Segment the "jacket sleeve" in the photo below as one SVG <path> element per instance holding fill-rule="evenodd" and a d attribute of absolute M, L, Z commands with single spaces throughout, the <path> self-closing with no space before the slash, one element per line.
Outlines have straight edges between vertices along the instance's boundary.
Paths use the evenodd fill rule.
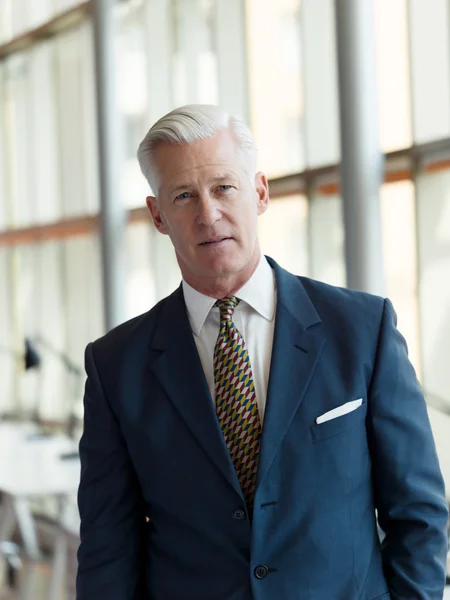
<path fill-rule="evenodd" d="M 144 515 L 139 486 L 119 425 L 105 396 L 94 360 L 92 343 L 86 349 L 85 361 L 87 377 L 84 401 L 84 430 L 79 447 L 81 463 L 81 476 L 78 494 L 78 503 L 81 520 L 81 543 L 78 551 L 77 600 L 140 600 L 144 597 L 142 591 L 143 572 L 142 541 L 144 526 Z"/>
<path fill-rule="evenodd" d="M 397 321 L 395 312 L 390 301 L 385 300 L 372 379 L 369 391 L 368 433 L 373 465 L 375 497 L 379 523 L 386 535 L 382 543 L 383 565 L 392 600 L 442 600 L 445 583 L 445 565 L 447 545 L 446 535 L 448 512 L 443 482 L 423 394 L 408 356 L 405 341 L 396 328 Z"/>

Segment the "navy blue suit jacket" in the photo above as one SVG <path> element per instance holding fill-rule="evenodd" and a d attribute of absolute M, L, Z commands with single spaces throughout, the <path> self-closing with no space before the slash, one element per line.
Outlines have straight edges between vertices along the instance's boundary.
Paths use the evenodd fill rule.
<path fill-rule="evenodd" d="M 86 349 L 85 429 L 80 444 L 82 469 L 79 496 L 81 539 L 77 585 L 77 600 L 275 600 L 440 600 L 443 594 L 447 515 L 443 483 L 422 392 L 407 356 L 405 342 L 396 329 L 396 316 L 389 300 L 334 287 L 288 273 L 269 259 L 276 275 L 277 297 L 275 331 L 253 518 L 250 523 L 240 487 L 217 420 L 187 316 L 181 287 L 145 314 L 118 327 Z M 315 418 L 347 402 L 363 398 L 358 410 L 318 425 Z M 375 512 L 386 537 L 380 545 Z"/>

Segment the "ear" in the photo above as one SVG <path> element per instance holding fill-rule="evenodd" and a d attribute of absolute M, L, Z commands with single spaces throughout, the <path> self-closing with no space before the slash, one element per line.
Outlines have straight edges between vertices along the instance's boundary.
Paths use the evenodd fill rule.
<path fill-rule="evenodd" d="M 157 199 L 151 195 L 146 198 L 146 203 L 148 208 L 150 212 L 155 226 L 158 231 L 163 234 L 168 234 L 168 229 L 165 221 L 160 211 L 158 206 Z"/>
<path fill-rule="evenodd" d="M 269 190 L 268 183 L 266 175 L 262 172 L 258 172 L 255 177 L 255 187 L 257 195 L 257 206 L 258 216 L 263 214 L 267 210 L 269 203 Z"/>

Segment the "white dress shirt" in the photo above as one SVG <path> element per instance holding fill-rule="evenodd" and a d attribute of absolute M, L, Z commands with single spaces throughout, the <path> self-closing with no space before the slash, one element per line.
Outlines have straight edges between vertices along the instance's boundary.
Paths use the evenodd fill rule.
<path fill-rule="evenodd" d="M 276 302 L 276 290 L 274 272 L 263 255 L 258 265 L 250 280 L 234 295 L 241 300 L 234 312 L 233 321 L 243 338 L 249 355 L 255 386 L 257 400 L 261 421 L 263 422 L 265 410 L 273 342 Z M 202 294 L 193 288 L 183 280 L 183 289 L 189 320 L 213 402 L 215 398 L 215 390 L 213 361 L 215 345 L 219 334 L 220 324 L 220 310 L 214 306 L 216 299 Z"/>

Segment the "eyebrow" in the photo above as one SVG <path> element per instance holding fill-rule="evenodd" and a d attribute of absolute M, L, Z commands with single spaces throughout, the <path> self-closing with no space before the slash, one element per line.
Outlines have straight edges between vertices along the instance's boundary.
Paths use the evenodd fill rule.
<path fill-rule="evenodd" d="M 237 181 L 237 177 L 231 173 L 224 173 L 224 174 L 213 178 L 211 181 L 212 184 L 222 183 L 226 181 L 231 181 L 229 180 Z M 178 185 L 174 188 L 169 190 L 169 194 L 172 195 L 183 190 L 188 190 L 193 188 L 195 186 L 191 183 L 187 183 L 185 184 Z"/>

